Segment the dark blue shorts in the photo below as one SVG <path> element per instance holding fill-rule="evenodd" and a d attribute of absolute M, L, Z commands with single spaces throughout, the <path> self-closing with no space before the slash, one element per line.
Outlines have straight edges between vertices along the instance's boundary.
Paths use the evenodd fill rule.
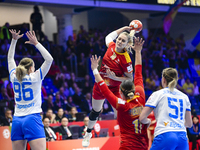
<path fill-rule="evenodd" d="M 25 140 L 29 141 L 41 138 L 45 138 L 44 126 L 43 125 L 41 117 L 39 113 L 35 114 L 31 114 L 26 116 L 15 116 L 13 117 L 11 133 L 11 139 L 12 141 L 21 140 Z"/>
<path fill-rule="evenodd" d="M 165 132 L 167 133 L 163 133 L 155 137 L 154 139 L 150 150 L 188 150 L 189 148 L 188 141 L 186 140 L 188 140 L 186 132 Z"/>

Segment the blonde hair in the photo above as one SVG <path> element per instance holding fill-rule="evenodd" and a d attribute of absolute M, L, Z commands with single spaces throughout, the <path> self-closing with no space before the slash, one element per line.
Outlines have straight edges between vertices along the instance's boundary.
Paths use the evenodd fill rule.
<path fill-rule="evenodd" d="M 166 80 L 167 84 L 168 88 L 169 86 L 170 91 L 173 91 L 177 84 L 178 78 L 178 73 L 176 69 L 172 68 L 167 68 L 163 70 L 162 75 Z"/>
<path fill-rule="evenodd" d="M 131 30 L 130 33 L 125 32 L 119 33 L 122 34 L 126 35 L 127 39 L 128 39 L 128 43 L 126 47 L 125 48 L 128 53 L 132 53 L 131 48 L 130 46 L 134 44 L 133 42 L 133 38 L 135 38 L 134 33 L 135 35 L 135 31 L 133 30 Z"/>
<path fill-rule="evenodd" d="M 20 62 L 18 66 L 16 68 L 16 76 L 19 82 L 22 82 L 22 80 L 27 73 L 28 75 L 28 71 L 33 64 L 33 60 L 30 58 L 23 58 Z"/>

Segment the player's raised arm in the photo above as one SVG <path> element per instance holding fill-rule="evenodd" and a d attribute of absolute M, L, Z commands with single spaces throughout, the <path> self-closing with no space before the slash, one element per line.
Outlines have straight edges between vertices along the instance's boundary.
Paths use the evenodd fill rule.
<path fill-rule="evenodd" d="M 121 32 L 125 31 L 129 31 L 133 28 L 132 27 L 126 26 L 121 28 L 120 28 L 112 32 L 106 36 L 105 41 L 105 42 L 108 48 L 110 42 L 114 42 L 112 41 L 116 39 L 116 38 Z"/>
<path fill-rule="evenodd" d="M 26 33 L 27 37 L 28 37 L 29 41 L 27 41 L 24 43 L 35 45 L 37 49 L 38 49 L 45 60 L 41 67 L 42 75 L 42 77 L 46 76 L 46 75 L 48 72 L 53 61 L 53 58 L 47 50 L 38 42 L 34 31 L 32 32 L 30 31 Z"/>
<path fill-rule="evenodd" d="M 14 60 L 15 49 L 17 41 L 17 40 L 23 36 L 23 34 L 20 35 L 20 31 L 16 32 L 17 31 L 12 29 L 10 30 L 9 30 L 12 35 L 12 39 L 10 48 L 9 49 L 7 58 L 8 60 L 8 69 L 10 74 L 10 71 L 14 69 L 15 67 L 16 69 L 16 64 Z"/>

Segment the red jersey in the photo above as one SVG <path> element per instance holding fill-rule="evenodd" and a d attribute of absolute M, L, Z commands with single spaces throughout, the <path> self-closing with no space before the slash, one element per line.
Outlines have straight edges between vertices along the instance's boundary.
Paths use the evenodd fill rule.
<path fill-rule="evenodd" d="M 131 58 L 130 57 L 127 51 L 123 52 L 124 53 L 119 53 L 115 51 L 116 44 L 113 42 L 112 41 L 109 45 L 107 50 L 103 58 L 101 67 L 99 72 L 101 76 L 104 80 L 105 83 L 109 86 L 113 86 L 115 87 L 120 85 L 122 83 L 119 81 L 113 80 L 109 78 L 103 76 L 107 75 L 106 74 L 106 70 L 105 65 L 109 67 L 111 71 L 113 71 L 114 72 L 116 76 L 120 77 L 124 76 L 124 73 L 131 73 L 133 71 Z"/>
<path fill-rule="evenodd" d="M 123 150 L 124 148 L 132 150 L 147 150 L 148 148 L 147 126 L 147 125 L 139 123 L 139 116 L 145 103 L 145 96 L 143 84 L 142 70 L 142 66 L 140 65 L 136 65 L 135 68 L 134 82 L 135 86 L 135 97 L 129 100 L 124 100 L 115 96 L 108 88 L 104 82 L 104 81 L 99 82 L 98 85 L 101 91 L 106 98 L 110 103 L 111 105 L 117 109 L 118 113 L 117 119 L 120 127 L 120 134 L 121 132 L 120 138 L 121 136 L 120 150 Z"/>

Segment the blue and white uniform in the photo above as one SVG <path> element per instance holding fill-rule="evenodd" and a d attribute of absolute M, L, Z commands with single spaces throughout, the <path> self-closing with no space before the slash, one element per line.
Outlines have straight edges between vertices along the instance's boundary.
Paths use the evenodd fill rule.
<path fill-rule="evenodd" d="M 186 132 L 186 128 L 184 124 L 186 111 L 191 111 L 191 105 L 188 96 L 175 88 L 173 92 L 171 92 L 168 87 L 155 92 L 150 96 L 145 105 L 145 106 L 154 108 L 154 113 L 157 123 L 154 134 L 155 137 L 152 145 L 151 150 L 162 150 L 160 149 L 167 150 L 174 150 L 172 149 L 181 150 L 188 150 L 188 146 Z"/>
<path fill-rule="evenodd" d="M 39 43 L 35 46 L 40 52 L 45 60 L 41 67 L 36 71 L 33 73 L 27 74 L 23 79 L 21 83 L 18 80 L 16 76 L 16 65 L 14 60 L 14 56 L 15 48 L 17 40 L 12 39 L 11 45 L 8 54 L 8 58 L 9 78 L 13 85 L 15 101 L 16 105 L 15 106 L 15 110 L 12 124 L 11 139 L 13 141 L 19 140 L 23 140 L 27 139 L 28 141 L 33 140 L 39 138 L 43 138 L 45 137 L 44 130 L 40 114 L 42 112 L 41 105 L 42 104 L 41 91 L 42 81 L 48 72 L 52 63 L 53 59 L 52 57 L 44 47 Z"/>

